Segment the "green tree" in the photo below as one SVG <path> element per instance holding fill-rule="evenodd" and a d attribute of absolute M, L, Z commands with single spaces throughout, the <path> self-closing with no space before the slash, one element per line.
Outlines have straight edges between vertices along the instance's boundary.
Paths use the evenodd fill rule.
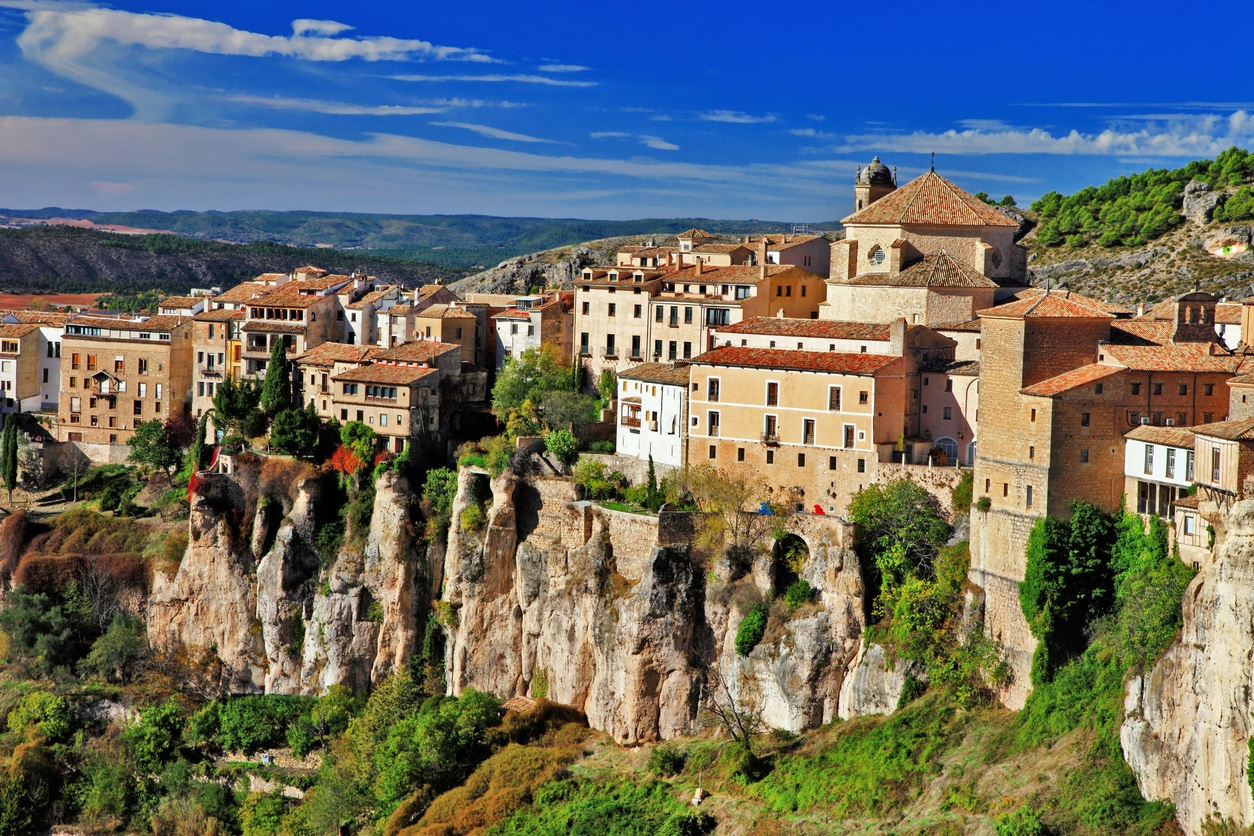
<path fill-rule="evenodd" d="M 659 493 L 658 484 L 654 462 L 651 453 L 648 456 L 648 463 L 646 481 L 645 506 L 651 511 L 656 511 L 662 506 L 661 496 Z"/>
<path fill-rule="evenodd" d="M 293 394 L 291 365 L 288 359 L 286 342 L 280 338 L 272 345 L 270 358 L 268 362 L 260 394 L 260 408 L 271 419 L 279 413 L 292 407 Z"/>
<path fill-rule="evenodd" d="M 17 484 L 18 462 L 18 413 L 13 413 L 8 416 L 4 423 L 3 431 L 0 435 L 0 476 L 8 493 L 8 502 L 12 506 L 12 493 Z"/>
<path fill-rule="evenodd" d="M 8 639 L 10 660 L 15 659 L 31 663 L 38 671 L 49 672 L 67 661 L 65 655 L 70 643 L 72 625 L 61 607 L 52 603 L 45 593 L 28 593 L 20 586 L 6 593 L 0 612 L 0 629 Z"/>
<path fill-rule="evenodd" d="M 538 405 L 546 393 L 567 390 L 570 384 L 570 374 L 557 349 L 547 343 L 538 349 L 527 349 L 519 359 L 508 358 L 498 375 L 492 391 L 492 408 L 498 419 L 509 426 L 511 420 L 523 407 L 525 402 Z"/>
<path fill-rule="evenodd" d="M 237 381 L 228 377 L 220 383 L 214 393 L 213 404 L 216 422 L 220 420 L 224 429 L 232 430 L 247 438 L 254 438 L 263 434 L 265 430 L 265 417 L 260 408 L 260 387 L 255 380 L 246 379 Z"/>
<path fill-rule="evenodd" d="M 81 664 L 82 668 L 99 676 L 125 684 L 148 654 L 146 627 L 142 620 L 121 612 L 116 612 L 108 630 L 94 642 L 89 652 Z"/>
<path fill-rule="evenodd" d="M 370 464 L 373 460 L 377 444 L 377 435 L 374 430 L 362 422 L 356 421 L 351 421 L 341 425 L 340 434 L 341 443 L 347 448 L 364 464 Z"/>
<path fill-rule="evenodd" d="M 204 412 L 197 423 L 196 432 L 189 454 L 193 472 L 198 471 L 206 464 L 207 444 L 207 432 L 208 422 L 214 410 L 210 409 Z"/>
<path fill-rule="evenodd" d="M 423 490 L 423 509 L 428 521 L 429 531 L 437 532 L 435 536 L 442 536 L 450 523 L 453 503 L 456 496 L 458 481 L 457 472 L 448 468 L 433 468 L 427 472 Z"/>
<path fill-rule="evenodd" d="M 924 487 L 906 477 L 884 484 L 873 484 L 854 495 L 848 509 L 848 518 L 859 527 L 858 542 L 864 553 L 872 559 L 885 584 L 900 583 L 909 573 L 929 578 L 934 575 L 933 561 L 938 550 L 949 536 L 950 527 L 941 513 L 939 503 Z"/>
<path fill-rule="evenodd" d="M 316 449 L 322 422 L 311 403 L 307 407 L 286 409 L 276 414 L 273 419 L 270 434 L 270 447 L 280 453 L 307 458 L 312 457 Z"/>
<path fill-rule="evenodd" d="M 183 461 L 183 451 L 176 446 L 166 423 L 157 418 L 136 425 L 133 436 L 127 441 L 129 447 L 128 460 L 138 464 L 159 469 L 165 472 L 168 478 L 172 472 Z"/>
<path fill-rule="evenodd" d="M 40 739 L 50 742 L 58 741 L 67 735 L 72 727 L 73 713 L 69 704 L 64 698 L 47 691 L 37 690 L 25 695 L 16 708 L 11 711 L 7 719 L 8 729 L 26 739 Z"/>
<path fill-rule="evenodd" d="M 546 450 L 554 455 L 558 460 L 567 465 L 572 464 L 578 457 L 578 441 L 569 429 L 551 430 L 544 434 L 544 439 Z"/>

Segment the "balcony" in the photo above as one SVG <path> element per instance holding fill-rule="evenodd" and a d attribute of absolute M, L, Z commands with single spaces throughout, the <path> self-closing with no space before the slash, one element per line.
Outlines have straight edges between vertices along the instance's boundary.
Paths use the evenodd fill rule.
<path fill-rule="evenodd" d="M 602 357 L 605 359 L 617 359 L 618 355 L 616 347 L 610 346 L 611 347 L 606 347 L 602 353 Z"/>
<path fill-rule="evenodd" d="M 780 444 L 779 436 L 777 432 L 768 432 L 763 432 L 762 439 L 762 443 L 767 445 L 776 446 Z"/>
<path fill-rule="evenodd" d="M 621 416 L 620 421 L 622 426 L 630 428 L 639 428 L 641 425 L 641 419 L 637 417 Z"/>
<path fill-rule="evenodd" d="M 204 366 L 199 368 L 199 375 L 205 377 L 222 378 L 222 367 Z"/>
<path fill-rule="evenodd" d="M 363 398 L 366 403 L 393 405 L 397 403 L 397 398 L 393 398 L 367 395 Z"/>

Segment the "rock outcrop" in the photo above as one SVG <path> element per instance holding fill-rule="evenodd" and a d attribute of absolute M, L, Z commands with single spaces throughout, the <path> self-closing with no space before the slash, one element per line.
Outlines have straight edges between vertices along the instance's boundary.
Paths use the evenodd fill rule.
<path fill-rule="evenodd" d="M 561 251 L 560 257 L 546 258 L 549 253 L 534 253 L 502 261 L 497 267 L 475 274 L 455 283 L 458 293 L 475 292 L 509 294 L 526 294 L 533 288 L 550 289 L 569 288 L 585 266 L 601 262 L 605 255 L 584 246 L 578 246 Z"/>
<path fill-rule="evenodd" d="M 583 709 L 592 725 L 629 744 L 693 732 L 700 720 L 704 700 L 726 698 L 749 710 L 760 711 L 766 725 L 797 730 L 835 719 L 841 684 L 862 630 L 862 581 L 856 560 L 845 547 L 839 522 L 822 520 L 802 534 L 811 545 L 803 575 L 820 591 L 821 602 L 776 625 L 748 657 L 737 655 L 734 640 L 746 600 L 758 600 L 771 575 L 769 567 L 736 581 L 711 580 L 691 549 L 691 519 L 680 513 L 649 517 L 612 511 L 577 500 L 569 481 L 536 479 L 524 482 L 509 474 L 492 481 L 492 506 L 483 532 L 466 532 L 455 524 L 445 562 L 445 599 L 458 614 L 447 651 L 452 693 L 471 687 L 501 694 L 542 696 Z M 453 515 L 455 522 L 474 500 L 470 473 L 463 471 Z M 720 675 L 724 693 L 711 695 L 706 673 L 712 666 Z"/>
<path fill-rule="evenodd" d="M 912 667 L 904 660 L 897 660 L 895 664 L 890 665 L 883 647 L 877 644 L 861 646 L 856 660 L 842 687 L 839 703 L 839 717 L 845 719 L 874 714 L 885 715 L 893 713 L 897 707 Z"/>
<path fill-rule="evenodd" d="M 1216 208 L 1227 200 L 1227 192 L 1213 190 L 1209 184 L 1203 181 L 1193 180 L 1186 185 L 1183 192 L 1182 207 L 1182 212 L 1189 221 L 1199 225 L 1205 225 L 1212 220 Z"/>
<path fill-rule="evenodd" d="M 1142 794 L 1149 799 L 1165 799 L 1175 803 L 1179 822 L 1189 836 L 1201 836 L 1203 822 L 1211 815 L 1235 821 L 1241 828 L 1254 824 L 1254 806 L 1247 774 L 1251 731 L 1251 695 L 1254 691 L 1254 559 L 1254 499 L 1237 503 L 1225 514 L 1217 514 L 1216 506 L 1203 504 L 1203 513 L 1213 520 L 1217 533 L 1215 560 L 1203 569 L 1184 593 L 1182 636 L 1146 675 L 1129 682 L 1121 740 L 1125 758 L 1136 774 Z"/>

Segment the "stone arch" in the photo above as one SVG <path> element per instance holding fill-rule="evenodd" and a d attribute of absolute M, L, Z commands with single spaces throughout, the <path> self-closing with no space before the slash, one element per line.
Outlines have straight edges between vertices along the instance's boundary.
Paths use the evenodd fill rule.
<path fill-rule="evenodd" d="M 942 464 L 952 464 L 958 461 L 959 451 L 959 446 L 954 438 L 947 436 L 943 436 L 934 442 L 934 449 L 938 450 L 944 457 Z"/>
<path fill-rule="evenodd" d="M 772 551 L 771 585 L 778 596 L 801 577 L 801 571 L 810 554 L 810 544 L 799 534 L 790 532 L 774 543 Z"/>

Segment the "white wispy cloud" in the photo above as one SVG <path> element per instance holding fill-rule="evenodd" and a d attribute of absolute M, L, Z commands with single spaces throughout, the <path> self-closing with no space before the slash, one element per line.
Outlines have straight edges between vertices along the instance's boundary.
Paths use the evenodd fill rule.
<path fill-rule="evenodd" d="M 615 138 L 628 138 L 632 135 L 626 132 L 614 131 L 601 131 L 597 132 L 592 132 L 589 134 L 590 138 L 596 139 Z"/>
<path fill-rule="evenodd" d="M 464 129 L 491 138 L 503 140 L 530 143 L 553 143 L 557 141 L 503 130 L 484 125 L 470 123 L 437 121 L 429 124 L 440 126 Z"/>
<path fill-rule="evenodd" d="M 391 76 L 393 80 L 412 82 L 441 82 L 448 81 L 498 83 L 525 83 L 564 87 L 596 87 L 598 82 L 556 79 L 530 74 L 439 75 L 403 74 Z"/>
<path fill-rule="evenodd" d="M 957 124 L 968 130 L 991 131 L 1004 131 L 1013 129 L 1015 127 L 999 119 L 979 118 L 967 119 L 957 120 Z"/>
<path fill-rule="evenodd" d="M 738 111 L 724 110 L 715 110 L 699 113 L 699 119 L 703 121 L 743 124 L 768 123 L 776 121 L 777 117 L 773 114 L 755 115 Z"/>
<path fill-rule="evenodd" d="M 800 137 L 822 139 L 831 139 L 837 135 L 831 133 L 820 131 L 813 128 L 797 128 L 789 130 L 789 134 Z"/>
<path fill-rule="evenodd" d="M 538 69 L 544 72 L 558 73 L 575 72 L 581 72 L 591 70 L 589 67 L 580 65 L 556 63 L 541 64 Z"/>
<path fill-rule="evenodd" d="M 818 114 L 806 114 L 806 118 L 815 121 L 821 122 L 826 120 L 826 116 Z"/>
<path fill-rule="evenodd" d="M 1076 130 L 1058 136 L 1040 128 L 1000 130 L 953 130 L 937 133 L 920 131 L 907 134 L 882 133 L 846 136 L 844 143 L 833 149 L 842 152 L 870 149 L 912 153 L 985 154 L 1021 154 L 1186 157 L 1212 156 L 1234 145 L 1246 145 L 1254 140 L 1254 118 L 1244 109 L 1226 115 L 1199 115 L 1148 122 L 1137 126 L 1115 125 L 1097 133 L 1082 133 Z"/>
<path fill-rule="evenodd" d="M 333 115 L 406 116 L 442 113 L 448 110 L 447 106 L 360 105 L 348 103 L 309 99 L 244 95 L 216 96 L 218 101 L 255 106 L 271 109 L 308 111 Z"/>
<path fill-rule="evenodd" d="M 645 135 L 640 137 L 640 142 L 647 147 L 657 150 L 673 151 L 679 150 L 680 146 L 656 136 Z"/>
<path fill-rule="evenodd" d="M 293 22 L 293 35 L 270 35 L 239 29 L 220 22 L 172 14 L 149 14 L 102 8 L 55 9 L 41 6 L 27 11 L 28 25 L 17 41 L 27 59 L 72 76 L 83 58 L 103 42 L 154 49 L 179 49 L 211 54 L 254 57 L 279 56 L 322 62 L 434 59 L 495 63 L 495 59 L 475 49 L 437 45 L 427 41 L 383 36 L 335 37 L 353 27 L 333 21 L 300 19 Z"/>

